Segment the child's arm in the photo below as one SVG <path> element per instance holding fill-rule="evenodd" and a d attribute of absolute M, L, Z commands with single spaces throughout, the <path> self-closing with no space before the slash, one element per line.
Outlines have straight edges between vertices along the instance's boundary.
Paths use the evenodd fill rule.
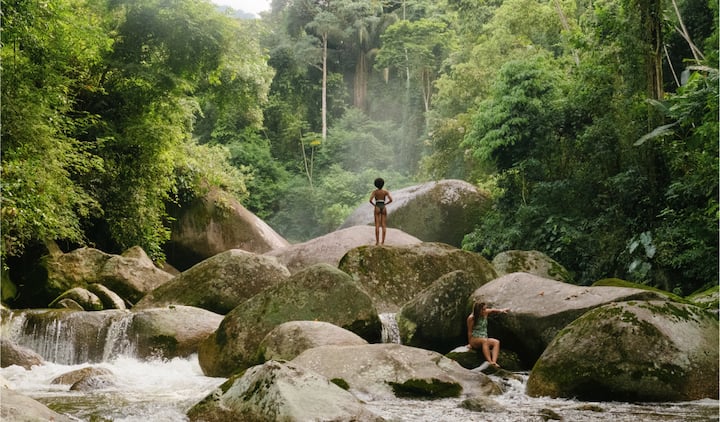
<path fill-rule="evenodd" d="M 373 191 L 371 194 L 370 198 L 369 200 L 370 204 L 374 206 L 375 204 L 374 200 L 375 196 L 375 192 L 377 191 Z"/>
<path fill-rule="evenodd" d="M 507 313 L 509 310 L 509 308 L 496 309 L 492 308 L 485 309 L 488 314 L 495 313 Z"/>
<path fill-rule="evenodd" d="M 386 197 L 388 198 L 388 202 L 387 200 L 386 205 L 391 203 L 393 200 L 391 196 L 389 191 L 386 191 Z"/>

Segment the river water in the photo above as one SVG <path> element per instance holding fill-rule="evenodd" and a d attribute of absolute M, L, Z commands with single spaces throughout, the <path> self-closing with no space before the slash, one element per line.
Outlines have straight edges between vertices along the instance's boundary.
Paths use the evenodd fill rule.
<path fill-rule="evenodd" d="M 34 398 L 55 410 L 79 421 L 156 422 L 173 422 L 186 421 L 185 412 L 223 382 L 224 378 L 211 378 L 203 375 L 197 361 L 197 356 L 169 360 L 143 361 L 130 357 L 121 357 L 92 365 L 108 369 L 116 375 L 116 384 L 90 392 L 74 392 L 66 385 L 54 385 L 50 382 L 57 376 L 89 365 L 64 365 L 52 363 L 34 367 L 29 371 L 17 366 L 2 368 L 0 373 L 17 391 Z M 449 422 L 486 421 L 501 422 L 508 421 L 548 421 L 548 415 L 561 417 L 566 421 L 688 421 L 719 421 L 719 404 L 717 400 L 705 400 L 681 403 L 638 404 L 606 402 L 594 403 L 544 398 L 532 398 L 524 394 L 525 374 L 521 380 L 496 380 L 505 386 L 507 392 L 493 398 L 503 409 L 492 413 L 475 412 L 458 407 L 463 399 L 421 400 L 366 400 L 369 409 L 391 421 L 445 421 Z"/>
<path fill-rule="evenodd" d="M 37 351 L 46 359 L 47 363 L 27 370 L 16 365 L 0 369 L 0 375 L 8 381 L 12 388 L 45 404 L 49 407 L 78 421 L 97 422 L 177 422 L 188 421 L 184 413 L 226 379 L 203 376 L 196 356 L 166 360 L 144 360 L 134 357 L 134 347 L 122 330 L 124 319 L 118 319 L 107 333 L 101 362 L 72 364 L 67 362 L 79 362 L 76 356 L 82 356 L 66 338 L 68 327 L 46 327 L 29 336 L 21 329 L 24 324 L 26 312 L 18 312 L 3 321 L 1 332 L 4 337 Z M 447 422 L 489 421 L 496 422 L 543 421 L 560 418 L 565 421 L 618 421 L 639 422 L 662 421 L 720 421 L 720 403 L 717 399 L 678 403 L 629 403 L 603 402 L 593 403 L 570 400 L 528 397 L 524 392 L 527 374 L 521 373 L 516 379 L 494 379 L 505 388 L 502 395 L 492 397 L 499 410 L 488 412 L 470 411 L 459 406 L 464 399 L 420 400 L 397 399 L 379 400 L 360 396 L 370 410 L 390 421 L 401 422 L 436 421 Z M 69 386 L 52 384 L 53 378 L 87 366 L 100 367 L 111 371 L 115 375 L 113 385 L 104 385 L 90 392 L 69 391 Z M 382 314 L 384 342 L 400 342 L 394 314 Z"/>

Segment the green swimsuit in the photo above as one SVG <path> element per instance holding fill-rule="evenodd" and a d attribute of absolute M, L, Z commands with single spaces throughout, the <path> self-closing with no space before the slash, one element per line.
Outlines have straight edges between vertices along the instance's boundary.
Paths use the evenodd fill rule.
<path fill-rule="evenodd" d="M 487 318 L 480 318 L 476 320 L 472 330 L 472 337 L 477 338 L 488 338 L 487 331 Z"/>

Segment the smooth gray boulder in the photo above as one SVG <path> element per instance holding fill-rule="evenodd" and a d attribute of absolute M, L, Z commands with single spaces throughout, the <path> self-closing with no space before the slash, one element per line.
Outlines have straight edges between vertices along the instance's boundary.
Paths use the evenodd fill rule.
<path fill-rule="evenodd" d="M 201 343 L 198 355 L 200 365 L 204 373 L 209 376 L 226 376 L 263 362 L 258 346 L 267 334 L 277 326 L 285 322 L 303 320 L 328 322 L 353 332 L 357 334 L 368 341 L 379 341 L 381 328 L 377 312 L 370 298 L 347 274 L 327 264 L 317 264 L 293 275 L 287 280 L 270 287 L 249 299 L 226 315 L 216 332 Z"/>
<path fill-rule="evenodd" d="M 501 394 L 502 388 L 484 374 L 463 368 L 456 362 L 432 351 L 396 344 L 370 344 L 353 346 L 324 346 L 308 349 L 291 362 L 314 371 L 330 379 L 342 380 L 354 394 L 373 399 L 387 399 L 397 397 L 404 387 L 416 384 L 419 398 L 438 398 L 451 396 L 466 397 Z M 434 389 L 432 385 L 445 387 Z"/>
<path fill-rule="evenodd" d="M 291 360 L 304 351 L 308 349 L 325 345 L 356 345 L 367 344 L 366 340 L 354 333 L 330 323 L 319 321 L 291 321 L 279 325 L 267 334 L 259 346 L 260 353 L 264 360 L 278 360 L 287 361 Z"/>
<path fill-rule="evenodd" d="M 320 421 L 352 422 L 357 421 L 383 421 L 384 419 L 367 410 L 361 401 L 351 394 L 320 375 L 290 362 L 269 361 L 263 364 L 251 367 L 241 376 L 232 377 L 189 410 L 187 414 L 190 421 L 207 422 L 240 421 L 269 422 L 282 421 L 291 422 Z"/>
<path fill-rule="evenodd" d="M 197 353 L 200 343 L 217 330 L 224 316 L 201 308 L 186 306 L 168 306 L 170 307 L 133 310 L 132 320 L 127 329 L 127 338 L 132 340 L 136 355 L 140 358 L 158 358 L 171 359 L 175 357 L 186 357 L 192 354 Z"/>
<path fill-rule="evenodd" d="M 340 260 L 339 269 L 350 275 L 371 297 L 379 312 L 396 312 L 406 303 L 411 300 L 442 276 L 454 271 L 463 270 L 478 277 L 483 283 L 496 278 L 496 272 L 490 263 L 479 254 L 459 249 L 447 244 L 428 242 L 403 246 L 363 246 L 351 250 Z"/>
<path fill-rule="evenodd" d="M 390 192 L 394 201 L 388 205 L 388 227 L 395 228 L 427 242 L 443 242 L 460 248 L 464 236 L 472 231 L 480 217 L 490 206 L 489 197 L 471 184 L 461 180 L 450 179 L 429 182 Z M 360 225 L 375 225 L 371 206 L 364 202 L 341 224 L 340 229 Z"/>
<path fill-rule="evenodd" d="M 718 321 L 712 314 L 696 306 L 666 301 L 629 301 L 609 304 L 589 311 L 560 331 L 550 344 L 534 366 L 527 383 L 528 395 L 572 398 L 595 401 L 636 401 L 647 402 L 688 401 L 706 398 L 718 400 L 719 359 L 718 344 L 720 344 Z"/>
<path fill-rule="evenodd" d="M 263 221 L 240 204 L 238 200 L 225 191 L 213 188 L 203 197 L 195 199 L 188 206 L 171 208 L 170 215 L 175 218 L 171 228 L 171 238 L 164 248 L 169 263 L 179 270 L 183 271 L 204 260 L 230 249 L 240 249 L 259 254 L 290 245 L 287 241 Z"/>
<path fill-rule="evenodd" d="M 172 305 L 184 305 L 197 307 L 221 314 L 226 314 L 241 303 L 269 287 L 285 280 L 290 276 L 290 272 L 276 258 L 252 253 L 239 249 L 232 249 L 216 255 L 199 263 L 168 282 L 147 294 L 135 305 L 134 309 L 154 308 Z"/>
<path fill-rule="evenodd" d="M 666 296 L 655 292 L 639 289 L 604 286 L 578 286 L 525 273 L 511 273 L 486 283 L 473 293 L 473 300 L 483 301 L 496 308 L 510 308 L 507 314 L 497 314 L 489 316 L 488 335 L 500 339 L 501 346 L 517 353 L 527 368 L 531 368 L 537 359 L 560 330 L 589 310 L 613 302 L 637 300 L 667 300 Z"/>
<path fill-rule="evenodd" d="M 375 243 L 375 236 L 374 227 L 365 225 L 344 228 L 305 242 L 291 245 L 265 253 L 265 255 L 275 256 L 293 273 L 314 264 L 325 263 L 337 267 L 341 258 L 351 249 L 365 245 L 371 245 Z M 397 229 L 388 228 L 385 245 L 396 246 L 422 243 L 419 239 Z"/>

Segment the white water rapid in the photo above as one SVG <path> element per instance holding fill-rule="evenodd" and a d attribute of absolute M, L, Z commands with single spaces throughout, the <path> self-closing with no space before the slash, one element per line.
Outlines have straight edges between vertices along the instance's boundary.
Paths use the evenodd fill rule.
<path fill-rule="evenodd" d="M 133 356 L 133 347 L 124 334 L 123 318 L 117 318 L 107 331 L 101 361 L 94 363 L 58 363 L 47 358 L 48 363 L 26 370 L 16 365 L 0 369 L 0 376 L 6 379 L 12 388 L 45 404 L 57 412 L 65 414 L 77 421 L 156 422 L 187 422 L 186 412 L 226 379 L 203 376 L 195 355 L 167 360 L 142 360 Z M 638 404 L 609 402 L 590 403 L 581 401 L 529 397 L 524 393 L 527 374 L 520 374 L 521 380 L 494 379 L 506 389 L 504 394 L 492 397 L 500 409 L 489 412 L 472 411 L 459 407 L 463 398 L 434 400 L 411 400 L 405 399 L 377 400 L 367 397 L 359 397 L 371 411 L 393 422 L 441 421 L 446 422 L 489 421 L 496 422 L 545 421 L 555 415 L 572 422 L 601 421 L 654 422 L 718 421 L 719 402 L 715 399 L 681 403 Z M 101 367 L 114 373 L 113 384 L 101 386 L 92 391 L 70 391 L 69 386 L 52 384 L 53 378 L 87 366 Z M 43 345 L 38 344 L 47 354 L 64 359 L 75 359 L 85 353 L 67 345 L 68 337 L 61 326 L 42 331 Z M 3 320 L 3 338 L 10 338 L 22 345 L 35 340 L 21 333 L 22 320 L 16 320 L 11 323 Z M 23 318 L 17 314 L 13 318 Z"/>

